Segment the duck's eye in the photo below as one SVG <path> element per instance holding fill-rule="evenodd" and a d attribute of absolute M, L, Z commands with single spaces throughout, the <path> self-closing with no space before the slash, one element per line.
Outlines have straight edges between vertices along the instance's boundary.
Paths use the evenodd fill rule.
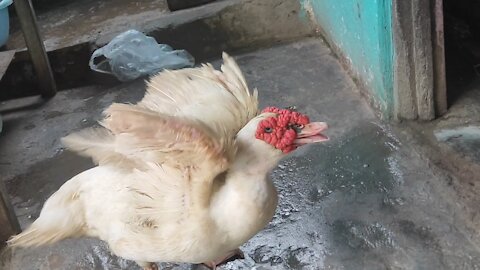
<path fill-rule="evenodd" d="M 298 124 L 291 124 L 287 127 L 290 129 L 294 129 L 297 133 L 301 132 L 301 131 L 304 127 L 304 125 Z"/>
<path fill-rule="evenodd" d="M 272 133 L 273 132 L 273 128 L 269 127 L 267 127 L 263 130 L 267 133 Z"/>
<path fill-rule="evenodd" d="M 301 129 L 305 128 L 304 127 L 304 125 L 298 124 L 289 124 L 288 128 Z"/>

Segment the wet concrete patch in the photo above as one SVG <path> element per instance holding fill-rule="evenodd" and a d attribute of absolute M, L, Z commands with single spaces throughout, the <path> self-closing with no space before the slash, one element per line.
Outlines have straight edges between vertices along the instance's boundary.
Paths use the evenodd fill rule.
<path fill-rule="evenodd" d="M 366 250 L 382 248 L 390 248 L 394 247 L 393 233 L 386 228 L 386 227 L 379 223 L 366 224 L 360 221 L 354 220 L 336 220 L 332 225 L 334 237 L 336 238 L 335 242 L 342 242 L 352 249 L 362 249 Z"/>
<path fill-rule="evenodd" d="M 447 129 L 443 129 L 435 131 L 434 134 L 438 141 L 445 143 L 450 146 L 456 151 L 461 154 L 469 157 L 475 161 L 476 163 L 480 163 L 480 126 L 464 126 L 459 128 Z"/>
<path fill-rule="evenodd" d="M 313 201 L 318 201 L 331 194 L 336 191 L 340 191 L 348 194 L 352 199 L 359 194 L 379 193 L 383 193 L 387 194 L 401 179 L 401 174 L 395 166 L 395 160 L 390 156 L 397 147 L 398 142 L 375 123 L 365 123 L 364 125 L 354 127 L 347 138 L 341 141 L 332 142 L 328 147 L 320 148 L 314 160 L 300 159 L 305 163 L 313 163 L 312 173 L 317 181 L 314 188 L 310 193 L 310 199 Z"/>
<path fill-rule="evenodd" d="M 423 247 L 427 249 L 433 249 L 439 251 L 441 247 L 437 239 L 438 237 L 432 232 L 432 228 L 428 226 L 420 226 L 416 225 L 413 221 L 407 220 L 397 220 L 397 225 L 402 232 L 408 237 L 422 243 Z"/>
<path fill-rule="evenodd" d="M 402 174 L 398 168 L 394 154 L 398 150 L 399 142 L 384 128 L 375 122 L 362 122 L 353 127 L 342 136 L 331 141 L 328 145 L 315 147 L 304 157 L 298 157 L 297 164 L 308 177 L 309 187 L 306 198 L 310 204 L 317 209 L 320 220 L 324 225 L 321 230 L 327 243 L 325 248 L 329 251 L 325 259 L 330 267 L 346 267 L 343 269 L 376 269 L 386 261 L 386 265 L 390 265 L 388 254 L 393 252 L 397 248 L 395 232 L 373 211 L 381 211 L 386 201 L 390 202 L 394 196 L 396 189 L 402 182 Z M 382 212 L 389 216 L 394 212 Z"/>
<path fill-rule="evenodd" d="M 315 254 L 301 269 L 456 269 L 463 264 L 466 269 L 477 269 L 480 265 L 480 261 L 474 258 L 480 254 L 475 245 L 470 245 L 460 229 L 455 226 L 448 216 L 452 210 L 444 210 L 446 202 L 443 194 L 431 186 L 428 180 L 433 176 L 419 172 L 422 163 L 409 148 L 405 147 L 385 128 L 377 123 L 363 122 L 326 144 L 312 147 L 304 155 L 290 158 L 280 165 L 273 175 L 281 193 L 281 200 L 277 214 L 269 227 L 282 237 L 289 234 L 280 232 L 285 226 L 292 230 L 296 229 L 306 234 L 299 237 L 297 232 L 294 237 L 305 239 L 303 246 Z M 263 260 L 271 266 L 276 256 L 286 260 L 280 251 Z M 450 241 L 457 241 L 458 246 L 452 247 Z M 290 269 L 283 263 L 284 268 L 275 269 Z M 297 243 L 293 247 L 303 247 Z M 459 265 L 461 259 L 466 261 Z"/>
<path fill-rule="evenodd" d="M 53 158 L 42 161 L 29 168 L 25 173 L 11 179 L 6 182 L 7 190 L 12 199 L 12 203 L 23 229 L 37 218 L 43 204 L 49 196 L 61 186 L 65 182 L 77 174 L 93 166 L 90 160 L 67 151 L 61 151 L 58 155 Z"/>

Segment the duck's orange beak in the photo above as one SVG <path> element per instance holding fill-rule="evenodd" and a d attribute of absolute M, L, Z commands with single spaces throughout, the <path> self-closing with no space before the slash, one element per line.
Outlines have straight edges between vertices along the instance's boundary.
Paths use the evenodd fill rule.
<path fill-rule="evenodd" d="M 328 136 L 325 135 L 320 132 L 322 132 L 328 129 L 328 127 L 327 123 L 323 122 L 311 122 L 303 127 L 297 135 L 297 139 L 295 140 L 295 144 L 298 145 L 303 145 L 307 144 L 327 141 L 329 140 Z"/>

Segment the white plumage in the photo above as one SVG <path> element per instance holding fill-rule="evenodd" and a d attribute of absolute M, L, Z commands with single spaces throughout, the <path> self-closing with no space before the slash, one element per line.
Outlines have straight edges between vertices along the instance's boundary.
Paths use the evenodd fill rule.
<path fill-rule="evenodd" d="M 148 82 L 145 97 L 137 104 L 113 104 L 105 112 L 105 117 L 101 122 L 102 127 L 84 130 L 67 136 L 63 141 L 70 149 L 93 159 L 98 166 L 83 172 L 69 180 L 47 200 L 38 219 L 24 232 L 11 238 L 8 243 L 13 247 L 39 246 L 52 243 L 68 237 L 92 236 L 107 242 L 113 253 L 124 258 L 136 261 L 147 270 L 155 268 L 151 261 L 205 263 L 213 268 L 264 227 L 272 219 L 277 203 L 277 192 L 267 175 L 284 154 L 278 149 L 257 137 L 259 122 L 277 116 L 273 112 L 258 114 L 257 90 L 251 93 L 239 68 L 232 58 L 224 54 L 224 64 L 219 72 L 210 65 L 175 71 L 165 71 L 155 76 Z"/>

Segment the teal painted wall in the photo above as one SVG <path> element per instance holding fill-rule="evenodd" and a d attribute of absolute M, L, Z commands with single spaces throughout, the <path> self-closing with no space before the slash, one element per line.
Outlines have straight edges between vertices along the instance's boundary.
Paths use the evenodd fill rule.
<path fill-rule="evenodd" d="M 392 0 L 300 0 L 304 9 L 313 12 L 316 22 L 324 31 L 330 41 L 340 50 L 344 57 L 348 60 L 352 70 L 355 74 L 367 87 L 376 104 L 387 117 L 391 116 L 393 109 L 393 49 L 392 26 L 391 20 L 392 16 Z"/>

